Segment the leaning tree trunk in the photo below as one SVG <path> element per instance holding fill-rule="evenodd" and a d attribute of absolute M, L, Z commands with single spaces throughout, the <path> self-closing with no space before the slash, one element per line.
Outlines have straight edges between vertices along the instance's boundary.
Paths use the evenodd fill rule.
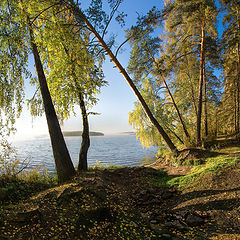
<path fill-rule="evenodd" d="M 199 85 L 198 100 L 198 104 L 197 123 L 197 129 L 196 134 L 197 134 L 196 138 L 196 142 L 197 146 L 200 146 L 201 144 L 201 128 L 202 112 L 203 94 L 203 85 L 204 67 L 205 49 L 205 18 L 203 18 L 202 23 L 201 29 L 202 29 L 201 37 L 201 41 L 200 60 L 200 74 Z"/>
<path fill-rule="evenodd" d="M 70 179 L 74 176 L 76 172 L 75 170 L 68 151 L 57 117 L 52 101 L 50 93 L 47 85 L 46 78 L 44 72 L 43 67 L 38 50 L 36 43 L 35 45 L 34 37 L 29 18 L 28 19 L 28 26 L 30 38 L 30 42 L 32 50 L 34 57 L 39 83 L 42 97 L 49 131 L 52 147 L 55 163 L 57 173 L 59 182 L 63 182 Z"/>
<path fill-rule="evenodd" d="M 183 129 L 185 135 L 187 139 L 190 139 L 190 136 L 188 132 L 185 124 L 182 118 L 181 114 L 177 105 L 171 92 L 165 80 L 163 80 L 165 86 L 171 99 L 176 111 L 178 116 Z"/>
<path fill-rule="evenodd" d="M 131 88 L 135 94 L 142 106 L 149 119 L 154 126 L 155 126 L 162 137 L 171 151 L 175 154 L 179 153 L 176 147 L 171 140 L 165 131 L 153 115 L 147 104 L 140 93 L 130 77 L 125 70 L 118 60 L 114 55 L 103 39 L 88 20 L 84 14 L 78 7 L 74 2 L 73 0 L 69 0 L 71 6 L 73 11 L 73 13 L 77 20 L 81 21 L 82 22 L 84 21 L 87 26 L 92 33 L 93 33 L 100 43 L 108 55 L 124 77 Z"/>

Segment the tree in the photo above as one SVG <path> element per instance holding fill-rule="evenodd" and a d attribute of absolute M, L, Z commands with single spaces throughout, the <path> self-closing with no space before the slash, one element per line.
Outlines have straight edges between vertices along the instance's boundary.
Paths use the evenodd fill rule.
<path fill-rule="evenodd" d="M 20 117 L 22 109 L 22 103 L 24 99 L 24 78 L 26 79 L 30 77 L 30 73 L 27 69 L 28 53 L 28 49 L 25 36 L 26 30 L 22 28 L 17 19 L 17 13 L 15 8 L 12 4 L 8 4 L 8 1 L 2 0 L 0 2 L 0 22 L 1 20 L 0 29 L 0 88 L 0 128 L 4 129 L 4 133 L 9 134 L 14 131 L 14 125 L 16 118 Z"/>
<path fill-rule="evenodd" d="M 71 112 L 74 112 L 74 105 L 78 104 L 81 110 L 83 126 L 81 146 L 79 156 L 78 170 L 87 170 L 87 154 L 90 144 L 88 117 L 86 102 L 89 107 L 97 103 L 97 99 L 95 96 L 99 91 L 101 86 L 105 85 L 106 83 L 103 79 L 103 75 L 101 69 L 102 56 L 94 57 L 95 54 L 98 48 L 92 47 L 89 41 L 89 31 L 86 29 L 79 30 L 76 26 L 75 20 L 69 11 L 67 11 L 58 6 L 52 7 L 48 9 L 48 5 L 44 4 L 35 13 L 42 12 L 44 8 L 49 10 L 41 14 L 41 20 L 38 20 L 38 36 L 37 40 L 40 46 L 42 46 L 41 53 L 46 64 L 46 69 L 48 72 L 47 80 L 49 85 L 51 96 L 52 94 L 58 115 L 61 121 L 69 117 Z M 39 114 L 39 109 L 35 109 L 35 102 L 39 102 L 39 99 L 35 97 L 31 102 L 33 114 Z M 98 60 L 99 66 L 95 65 Z M 52 21 L 48 21 L 50 17 Z"/>
<path fill-rule="evenodd" d="M 196 125 L 197 123 L 196 134 L 196 144 L 200 146 L 201 140 L 202 112 L 203 102 L 203 94 L 204 82 L 205 75 L 204 70 L 207 63 L 206 60 L 206 49 L 207 41 L 213 41 L 216 35 L 216 17 L 217 13 L 214 1 L 199 1 L 194 0 L 183 3 L 180 1 L 169 2 L 165 9 L 165 13 L 168 18 L 168 21 L 170 21 L 170 28 L 175 29 L 176 32 L 183 36 L 182 39 L 190 38 L 192 48 L 195 49 L 195 54 L 198 53 L 199 63 L 199 81 L 198 86 L 197 109 L 197 118 Z M 180 29 L 177 32 L 176 29 Z"/>
<path fill-rule="evenodd" d="M 240 80 L 240 55 L 239 51 L 240 33 L 240 16 L 239 9 L 240 5 L 238 1 L 222 1 L 222 4 L 225 10 L 225 13 L 223 21 L 225 25 L 225 29 L 223 33 L 223 48 L 224 52 L 223 59 L 223 65 L 225 76 L 225 87 L 223 97 L 223 103 L 224 107 L 223 114 L 226 120 L 230 124 L 225 125 L 228 130 L 233 129 L 237 133 L 239 133 L 240 127 Z"/>
<path fill-rule="evenodd" d="M 170 98 L 170 100 L 173 105 L 179 121 L 182 127 L 184 133 L 187 139 L 190 137 L 187 129 L 173 95 L 168 84 L 166 79 L 169 77 L 171 71 L 166 63 L 166 56 L 163 55 L 159 58 L 159 52 L 161 52 L 160 38 L 156 37 L 151 37 L 151 35 L 154 31 L 154 27 L 150 26 L 142 31 L 141 27 L 134 27 L 128 32 L 128 36 L 132 36 L 130 40 L 130 45 L 132 46 L 132 50 L 128 67 L 128 71 L 133 74 L 135 82 L 141 87 L 141 82 L 144 82 L 146 77 L 151 76 L 152 85 L 157 89 L 162 87 L 162 85 L 165 87 L 166 91 Z M 157 94 L 159 99 L 161 98 L 158 93 L 158 91 L 152 91 L 152 93 Z"/>
<path fill-rule="evenodd" d="M 69 0 L 66 4 L 71 10 L 73 13 L 79 25 L 81 25 L 81 27 L 84 23 L 90 31 L 91 31 L 102 46 L 105 51 L 110 58 L 111 60 L 116 66 L 124 77 L 135 94 L 140 102 L 143 108 L 151 122 L 157 129 L 159 133 L 162 137 L 166 143 L 167 145 L 173 153 L 178 154 L 178 151 L 176 147 L 171 140 L 163 128 L 156 119 L 152 113 L 146 102 L 139 91 L 134 83 L 124 68 L 120 63 L 117 58 L 113 53 L 102 37 L 99 33 L 94 27 L 86 16 L 83 12 L 79 7 L 80 6 L 73 1 L 74 0 Z M 151 18 L 151 21 L 156 23 L 159 19 L 159 16 L 154 16 L 153 12 L 150 12 L 149 17 L 144 20 L 148 22 Z M 95 21 L 96 19 L 96 14 L 95 16 Z"/>
<path fill-rule="evenodd" d="M 75 170 L 65 143 L 61 130 L 55 111 L 47 84 L 45 75 L 39 53 L 38 48 L 35 42 L 34 36 L 34 32 L 31 21 L 29 15 L 30 13 L 27 12 L 28 7 L 25 4 L 25 2 L 20 2 L 18 6 L 19 8 L 18 14 L 22 19 L 21 24 L 28 29 L 29 37 L 29 41 L 34 57 L 35 64 L 38 76 L 39 83 L 45 111 L 50 137 L 52 145 L 53 153 L 55 161 L 56 169 L 59 181 L 63 182 L 72 178 L 75 174 Z"/>

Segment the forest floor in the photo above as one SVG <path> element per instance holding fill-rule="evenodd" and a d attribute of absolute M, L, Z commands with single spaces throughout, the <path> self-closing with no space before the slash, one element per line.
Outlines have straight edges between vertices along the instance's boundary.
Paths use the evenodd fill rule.
<path fill-rule="evenodd" d="M 0 239 L 71 239 L 142 239 L 179 240 L 183 239 L 194 240 L 215 240 L 219 239 L 230 240 L 240 240 L 240 147 L 232 145 L 222 148 L 210 154 L 203 154 L 200 160 L 188 153 L 184 153 L 184 162 L 193 162 L 195 166 L 185 165 L 180 158 L 181 165 L 168 160 L 160 159 L 148 167 L 144 167 L 105 169 L 93 169 L 87 172 L 83 172 L 70 182 L 59 186 L 53 186 L 37 193 L 33 191 L 29 196 L 24 196 L 21 200 L 16 197 L 12 199 L 0 194 Z"/>

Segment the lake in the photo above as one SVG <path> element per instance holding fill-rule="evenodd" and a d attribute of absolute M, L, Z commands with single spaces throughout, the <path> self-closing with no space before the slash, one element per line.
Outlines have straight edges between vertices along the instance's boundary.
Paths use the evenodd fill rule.
<path fill-rule="evenodd" d="M 88 162 L 89 166 L 106 165 L 136 166 L 147 164 L 151 163 L 155 161 L 155 156 L 157 152 L 157 147 L 151 147 L 147 149 L 143 148 L 140 142 L 136 140 L 136 135 L 117 135 L 115 136 L 91 136 L 91 146 L 89 150 L 88 157 Z M 29 167 L 33 168 L 41 166 L 48 169 L 49 172 L 55 172 L 53 156 L 49 138 L 38 138 L 31 140 L 27 140 L 14 142 L 13 145 L 17 148 L 18 152 L 17 154 L 19 159 L 29 161 L 30 163 Z M 68 147 L 72 160 L 75 166 L 77 165 L 78 161 L 78 157 L 81 141 L 81 137 L 65 137 L 66 143 Z"/>

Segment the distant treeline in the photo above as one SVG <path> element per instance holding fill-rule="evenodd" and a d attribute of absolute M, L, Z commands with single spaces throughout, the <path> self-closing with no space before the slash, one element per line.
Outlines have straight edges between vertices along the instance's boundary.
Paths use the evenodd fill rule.
<path fill-rule="evenodd" d="M 64 131 L 63 134 L 65 136 L 81 136 L 82 135 L 82 131 Z M 104 136 L 104 134 L 100 132 L 90 132 L 90 136 Z"/>

